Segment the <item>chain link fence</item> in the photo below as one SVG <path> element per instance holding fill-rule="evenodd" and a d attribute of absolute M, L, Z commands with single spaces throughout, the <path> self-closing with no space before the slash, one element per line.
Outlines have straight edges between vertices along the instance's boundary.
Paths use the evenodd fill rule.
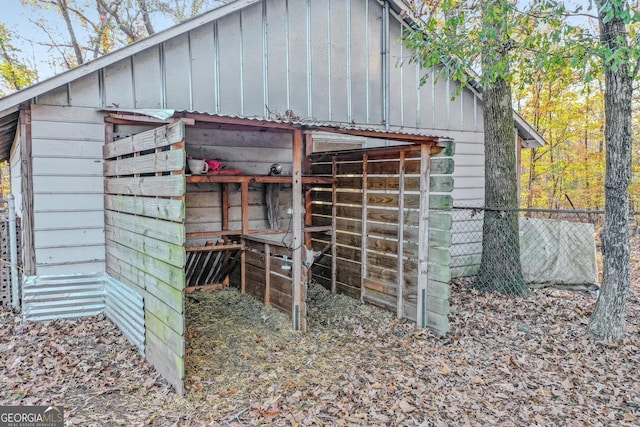
<path fill-rule="evenodd" d="M 454 278 L 471 277 L 476 288 L 497 291 L 509 294 L 525 294 L 528 288 L 551 286 L 569 289 L 596 289 L 601 281 L 602 269 L 602 258 L 599 235 L 604 223 L 604 211 L 531 209 L 498 210 L 481 207 L 454 207 L 452 214 L 452 274 Z M 485 243 L 486 261 L 481 265 L 483 246 L 483 226 L 490 232 L 490 240 Z M 639 213 L 635 212 L 629 218 L 630 232 L 636 233 Z M 521 269 L 517 267 L 519 257 Z"/>

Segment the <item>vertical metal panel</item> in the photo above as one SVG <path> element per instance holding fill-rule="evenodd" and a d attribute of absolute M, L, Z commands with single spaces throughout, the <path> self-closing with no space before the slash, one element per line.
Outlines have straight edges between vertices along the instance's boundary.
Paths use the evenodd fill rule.
<path fill-rule="evenodd" d="M 213 24 L 208 24 L 192 31 L 190 36 L 192 71 L 192 86 L 193 84 L 192 96 L 193 110 L 200 111 L 215 112 L 216 89 L 216 69 L 214 49 L 214 28 Z"/>
<path fill-rule="evenodd" d="M 329 51 L 329 34 L 328 30 L 329 26 L 329 0 L 314 0 L 311 5 L 311 13 L 314 18 L 311 22 L 311 52 L 313 71 L 312 91 L 313 107 L 313 111 L 316 118 L 328 120 L 330 116 L 330 79 L 329 66 L 330 62 Z M 299 64 L 295 60 L 292 64 Z M 295 91 L 292 93 L 299 93 Z"/>
<path fill-rule="evenodd" d="M 165 70 L 166 76 L 166 99 L 167 107 L 178 109 L 190 109 L 190 68 L 189 45 L 188 34 L 184 34 L 169 40 L 164 43 Z"/>
<path fill-rule="evenodd" d="M 462 95 L 465 98 L 462 102 L 463 106 L 463 110 L 462 114 L 463 118 L 463 130 L 474 131 L 476 130 L 475 115 L 475 100 L 476 96 L 469 90 L 465 89 Z"/>
<path fill-rule="evenodd" d="M 218 21 L 218 56 L 220 88 L 220 111 L 229 114 L 241 114 L 242 110 L 242 101 L 240 96 L 242 89 L 242 85 L 239 76 L 241 76 L 241 61 L 240 54 L 241 50 L 240 45 L 241 41 L 240 26 L 240 13 L 238 12 L 225 16 Z"/>
<path fill-rule="evenodd" d="M 133 56 L 134 81 L 135 89 L 135 108 L 162 108 L 161 73 L 159 69 L 160 63 L 158 46 L 155 46 Z"/>
<path fill-rule="evenodd" d="M 446 129 L 448 124 L 449 106 L 450 101 L 447 93 L 449 81 L 446 76 L 442 76 L 434 81 L 432 97 L 434 128 L 437 129 Z"/>
<path fill-rule="evenodd" d="M 299 0 L 289 1 L 289 38 L 290 76 L 290 86 L 291 98 L 290 107 L 299 117 L 310 116 L 309 108 L 307 70 L 308 66 L 311 61 L 307 59 L 307 1 Z M 317 0 L 313 0 L 314 6 Z M 314 75 L 314 82 L 316 78 Z"/>
<path fill-rule="evenodd" d="M 419 66 L 418 71 L 418 85 L 422 79 L 425 83 L 419 87 L 418 96 L 419 109 L 418 122 L 420 128 L 433 128 L 433 115 L 432 92 L 433 79 L 432 70 L 428 70 Z"/>
<path fill-rule="evenodd" d="M 367 79 L 369 99 L 368 98 L 369 110 L 368 123 L 375 124 L 381 123 L 384 117 L 383 107 L 382 66 L 382 39 L 383 35 L 382 30 L 382 16 L 383 10 L 376 0 L 368 0 L 369 9 L 368 14 L 368 42 L 369 40 L 368 52 L 369 62 L 368 60 L 369 75 Z"/>
<path fill-rule="evenodd" d="M 111 107 L 118 106 L 121 108 L 134 108 L 133 91 L 133 87 L 131 75 L 131 60 L 127 58 L 105 67 L 104 73 L 105 95 L 105 107 Z"/>
<path fill-rule="evenodd" d="M 63 85 L 57 88 L 40 95 L 36 99 L 36 103 L 39 104 L 57 105 L 62 106 L 67 105 L 69 97 L 68 92 L 68 85 Z"/>
<path fill-rule="evenodd" d="M 330 52 L 331 58 L 330 72 L 331 84 L 331 116 L 329 120 L 345 122 L 349 121 L 349 117 L 348 104 L 346 99 L 349 89 L 347 83 L 347 64 L 348 56 L 347 42 L 348 38 L 347 15 L 347 6 L 345 0 L 331 0 L 330 18 L 331 22 L 330 31 L 330 40 L 331 48 Z"/>
<path fill-rule="evenodd" d="M 268 43 L 267 7 L 267 2 L 263 0 L 261 6 L 261 16 L 262 44 L 263 74 L 262 78 L 263 86 L 263 113 L 266 117 L 268 113 L 269 95 L 269 66 Z"/>
<path fill-rule="evenodd" d="M 462 93 L 459 92 L 460 84 L 450 79 L 449 84 L 449 95 L 442 101 L 448 103 L 448 109 L 449 114 L 448 121 L 448 129 L 453 130 L 463 130 L 463 123 L 462 119 L 463 109 L 463 98 Z M 455 94 L 455 99 L 451 100 L 451 99 Z"/>
<path fill-rule="evenodd" d="M 403 45 L 402 52 L 402 63 L 401 67 L 403 75 L 402 81 L 403 103 L 403 125 L 411 127 L 419 128 L 420 126 L 419 120 L 420 108 L 417 85 L 418 67 L 416 63 L 410 63 L 410 57 L 411 53 Z"/>
<path fill-rule="evenodd" d="M 214 113 L 221 113 L 221 105 L 220 88 L 221 84 L 220 69 L 220 41 L 218 29 L 219 29 L 218 21 L 213 23 L 214 53 L 214 66 L 213 70 L 215 86 L 215 108 Z"/>
<path fill-rule="evenodd" d="M 242 54 L 243 72 L 242 70 L 243 83 L 244 109 L 243 114 L 248 116 L 263 115 L 266 101 L 264 98 L 264 80 L 263 23 L 262 2 L 261 2 L 246 8 L 241 11 L 242 23 Z"/>
<path fill-rule="evenodd" d="M 144 305 L 142 296 L 129 287 L 115 279 L 107 275 L 105 281 L 105 314 L 120 330 L 139 350 L 142 355 L 144 355 L 145 345 L 145 324 Z"/>
<path fill-rule="evenodd" d="M 28 276 L 23 279 L 23 320 L 28 321 L 42 321 L 65 318 L 78 318 L 98 315 L 103 312 L 105 307 L 104 284 L 104 273 L 63 275 L 59 276 Z"/>
<path fill-rule="evenodd" d="M 367 46 L 366 7 L 366 2 L 358 0 L 351 0 L 350 29 L 351 29 L 350 46 L 350 69 L 351 119 L 358 123 L 366 123 L 367 119 L 367 96 L 366 92 L 367 80 L 367 61 L 366 52 Z"/>
<path fill-rule="evenodd" d="M 275 0 L 266 3 L 266 13 L 267 43 L 266 47 L 267 67 L 267 92 L 268 106 L 271 111 L 285 112 L 289 107 L 289 103 L 287 83 L 288 70 L 287 51 L 287 10 L 286 0 Z"/>
<path fill-rule="evenodd" d="M 95 72 L 80 78 L 69 83 L 69 97 L 70 105 L 91 107 L 100 106 L 100 96 L 98 80 L 98 72 Z"/>
<path fill-rule="evenodd" d="M 389 120 L 391 125 L 403 126 L 403 102 L 402 79 L 402 71 L 401 67 L 402 57 L 402 45 L 400 39 L 402 35 L 402 25 L 394 18 L 389 16 L 389 32 L 390 30 L 389 41 L 390 44 L 389 49 L 389 82 L 391 90 L 388 91 L 389 98 Z"/>

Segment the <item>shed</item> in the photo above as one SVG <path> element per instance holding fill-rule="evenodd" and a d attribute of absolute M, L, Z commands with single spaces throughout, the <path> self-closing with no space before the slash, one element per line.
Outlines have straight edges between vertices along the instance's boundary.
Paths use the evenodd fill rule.
<path fill-rule="evenodd" d="M 319 282 L 332 289 L 390 308 L 444 334 L 447 329 L 449 263 L 456 274 L 479 256 L 479 249 L 450 234 L 451 217 L 431 209 L 451 207 L 452 203 L 482 204 L 484 163 L 481 95 L 466 88 L 453 102 L 450 96 L 458 90 L 455 82 L 441 79 L 419 84 L 426 71 L 408 62 L 409 53 L 398 40 L 408 28 L 401 0 L 238 0 L 1 99 L 0 157 L 11 163 L 11 184 L 22 222 L 24 314 L 30 320 L 91 315 L 106 311 L 179 391 L 182 386 L 183 329 L 180 320 L 185 289 L 239 280 L 244 289 L 290 312 L 295 327 L 304 329 L 304 314 L 300 244 L 320 254 L 312 273 Z M 242 171 L 242 175 L 223 177 L 185 175 L 185 155 L 218 159 Z M 263 203 L 268 184 L 282 190 L 277 218 L 292 223 L 282 226 L 280 240 L 274 240 Z M 240 277 L 201 274 L 205 266 L 216 269 L 237 257 L 242 256 Z M 515 116 L 521 146 L 540 145 L 543 141 L 523 120 Z M 270 266 L 291 262 L 291 276 L 279 274 L 271 281 Z M 289 175 L 268 179 L 271 164 L 280 162 Z M 144 269 L 128 269 L 117 261 L 137 259 Z M 455 139 L 455 171 L 452 144 L 432 150 L 438 143 Z M 295 215 L 303 202 L 305 216 Z"/>

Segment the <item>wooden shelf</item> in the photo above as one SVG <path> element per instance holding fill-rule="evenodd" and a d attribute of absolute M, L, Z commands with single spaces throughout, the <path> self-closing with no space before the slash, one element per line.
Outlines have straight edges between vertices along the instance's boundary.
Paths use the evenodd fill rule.
<path fill-rule="evenodd" d="M 292 183 L 292 176 L 246 175 L 186 175 L 186 182 L 189 183 L 286 183 Z M 302 184 L 333 184 L 333 178 L 327 178 L 311 176 L 302 176 Z"/>

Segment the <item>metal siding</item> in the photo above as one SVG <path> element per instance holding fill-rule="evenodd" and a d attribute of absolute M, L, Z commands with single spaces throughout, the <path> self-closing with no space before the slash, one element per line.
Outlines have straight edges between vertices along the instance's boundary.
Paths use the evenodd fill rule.
<path fill-rule="evenodd" d="M 11 192 L 15 198 L 16 213 L 18 217 L 22 217 L 22 185 L 21 162 L 21 144 L 17 143 L 14 143 L 13 148 L 11 152 L 9 161 L 10 165 L 10 184 Z M 19 136 L 19 129 L 16 134 L 16 141 L 18 141 Z"/>
<path fill-rule="evenodd" d="M 366 8 L 365 2 L 357 0 L 351 0 L 351 39 L 350 58 L 351 80 L 351 119 L 357 123 L 367 123 L 367 73 L 366 50 L 367 46 Z"/>
<path fill-rule="evenodd" d="M 381 55 L 382 49 L 382 16 L 383 10 L 376 0 L 368 0 L 369 4 L 368 27 L 369 27 L 368 68 L 368 86 L 369 116 L 367 122 L 373 124 L 379 123 L 384 119 L 382 94 L 383 90 L 382 85 L 382 59 Z"/>
<path fill-rule="evenodd" d="M 329 25 L 329 0 L 314 0 L 311 5 L 311 13 L 313 18 L 311 22 L 311 45 L 312 49 L 311 53 L 312 61 L 312 101 L 314 118 L 322 120 L 329 120 L 330 116 L 330 107 L 331 97 L 330 90 L 331 86 L 329 64 L 330 64 L 329 57 L 328 39 L 329 35 L 328 31 Z M 292 63 L 296 66 L 303 64 L 304 52 L 299 52 Z M 292 94 L 297 94 L 298 90 L 292 90 Z"/>
<path fill-rule="evenodd" d="M 427 70 L 421 67 L 419 70 L 419 78 L 425 82 L 419 88 L 418 97 L 419 95 L 420 110 L 419 119 L 421 128 L 426 128 L 431 129 L 435 128 L 434 123 L 434 106 L 432 96 L 434 86 L 432 70 Z"/>
<path fill-rule="evenodd" d="M 310 70 L 307 69 L 307 54 L 312 54 L 307 49 L 307 2 L 310 0 L 289 0 L 289 43 L 290 73 L 289 77 L 291 97 L 290 108 L 297 115 L 301 117 L 310 117 L 316 115 L 314 105 L 314 111 L 308 111 L 308 96 L 307 89 L 309 74 Z M 313 5 L 312 10 L 315 10 L 315 5 L 318 0 L 312 0 Z M 314 14 L 313 16 L 312 23 L 317 19 Z M 315 83 L 315 75 L 312 83 Z"/>
<path fill-rule="evenodd" d="M 38 237 L 35 244 L 36 249 L 75 247 L 86 245 L 89 246 L 102 244 L 104 241 L 104 226 L 100 227 L 77 229 L 42 230 L 38 231 Z"/>
<path fill-rule="evenodd" d="M 145 326 L 144 303 L 143 298 L 131 288 L 111 277 L 107 275 L 105 281 L 105 314 L 118 328 L 139 350 L 142 355 L 144 355 L 145 347 Z"/>
<path fill-rule="evenodd" d="M 263 59 L 262 2 L 242 10 L 242 41 L 243 52 L 242 56 L 243 66 L 243 92 L 244 100 L 243 104 L 244 108 L 243 114 L 250 116 L 259 115 L 264 115 L 265 109 L 264 88 Z"/>
<path fill-rule="evenodd" d="M 463 130 L 463 121 L 462 117 L 464 105 L 463 104 L 463 94 L 461 93 L 455 94 L 460 88 L 460 84 L 454 81 L 449 81 L 449 94 L 444 101 L 449 103 L 449 118 L 448 122 L 449 124 L 448 129 L 455 130 Z M 451 97 L 455 95 L 455 99 L 451 100 Z"/>
<path fill-rule="evenodd" d="M 287 75 L 288 71 L 287 56 L 287 32 L 286 34 L 287 19 L 286 0 L 275 0 L 267 3 L 267 59 L 268 67 L 267 71 L 268 91 L 268 106 L 271 111 L 278 112 L 283 112 L 289 109 L 289 104 L 287 86 Z"/>
<path fill-rule="evenodd" d="M 463 106 L 463 130 L 473 131 L 477 129 L 477 125 L 475 116 L 474 111 L 474 104 L 476 96 L 469 89 L 465 89 L 462 95 L 464 99 L 462 100 Z"/>
<path fill-rule="evenodd" d="M 410 62 L 410 57 L 411 53 L 403 46 L 401 56 L 402 87 L 400 89 L 403 94 L 403 125 L 411 127 L 419 127 L 418 118 L 419 111 L 418 108 L 418 89 L 416 76 L 418 75 L 417 64 Z"/>
<path fill-rule="evenodd" d="M 69 153 L 73 153 L 74 157 L 80 159 L 99 159 L 102 155 L 102 148 L 100 144 L 83 141 L 64 139 L 57 139 L 59 140 L 37 138 L 32 141 L 34 151 L 37 151 L 39 156 L 50 158 L 66 157 Z"/>
<path fill-rule="evenodd" d="M 53 179 L 48 176 L 34 176 L 33 181 L 34 193 L 39 194 L 68 194 L 87 193 L 102 194 L 103 190 L 104 182 L 102 177 L 94 176 L 89 176 L 80 178 L 67 176 L 63 177 L 56 177 Z"/>
<path fill-rule="evenodd" d="M 80 78 L 69 83 L 69 101 L 71 105 L 84 107 L 99 106 L 100 104 L 100 97 L 98 79 L 98 71 Z"/>
<path fill-rule="evenodd" d="M 448 116 L 449 102 L 447 91 L 447 79 L 445 76 L 441 76 L 433 83 L 433 98 L 432 103 L 433 107 L 434 127 L 436 129 L 448 129 Z"/>
<path fill-rule="evenodd" d="M 230 114 L 242 114 L 242 101 L 240 97 L 241 91 L 241 81 L 239 77 L 241 74 L 240 37 L 240 14 L 237 12 L 222 18 L 218 21 L 219 53 L 220 105 L 221 111 Z"/>
<path fill-rule="evenodd" d="M 47 92 L 41 95 L 37 96 L 36 101 L 37 104 L 45 104 L 61 106 L 67 105 L 69 100 L 68 85 L 65 84 Z"/>
<path fill-rule="evenodd" d="M 93 273 L 89 274 L 78 274 L 54 276 L 29 276 L 24 279 L 22 288 L 23 316 L 24 321 L 44 321 L 63 318 L 78 318 L 98 315 L 104 311 L 105 307 L 104 282 L 104 273 Z"/>
<path fill-rule="evenodd" d="M 389 104 L 390 106 L 390 125 L 403 126 L 403 110 L 402 71 L 400 67 L 402 52 L 402 45 L 399 39 L 402 35 L 402 27 L 400 23 L 390 16 L 389 29 L 390 34 L 389 39 L 390 48 L 389 49 L 389 57 L 390 68 L 389 72 L 390 86 L 391 87 Z"/>
<path fill-rule="evenodd" d="M 105 106 L 109 107 L 134 108 L 132 70 L 130 58 L 126 58 L 108 66 L 104 70 L 105 100 Z"/>
<path fill-rule="evenodd" d="M 34 212 L 34 230 L 58 230 L 91 228 L 100 227 L 104 227 L 104 212 L 102 210 L 73 212 L 62 211 L 64 212 Z"/>
<path fill-rule="evenodd" d="M 50 158 L 39 158 L 34 155 L 33 162 L 33 176 L 101 176 L 103 168 L 101 160 L 89 159 L 79 159 L 59 157 L 54 160 Z M 33 191 L 37 191 L 36 187 Z"/>
<path fill-rule="evenodd" d="M 345 122 L 349 121 L 350 112 L 348 110 L 347 96 L 349 96 L 347 82 L 347 42 L 348 36 L 346 0 L 331 0 L 330 3 L 330 65 L 330 80 L 331 114 L 328 120 Z"/>
<path fill-rule="evenodd" d="M 164 62 L 166 78 L 165 77 L 166 103 L 167 107 L 179 109 L 182 108 L 191 108 L 190 95 L 190 68 L 189 47 L 188 34 L 184 34 L 164 42 Z"/>
<path fill-rule="evenodd" d="M 136 108 L 162 108 L 162 86 L 160 68 L 160 56 L 158 47 L 155 46 L 133 56 L 134 81 L 135 87 L 135 102 Z"/>
<path fill-rule="evenodd" d="M 215 47 L 213 29 L 213 25 L 209 24 L 192 31 L 190 36 L 191 48 L 193 97 L 193 108 L 198 111 L 204 111 L 215 112 L 216 89 L 215 59 Z"/>

